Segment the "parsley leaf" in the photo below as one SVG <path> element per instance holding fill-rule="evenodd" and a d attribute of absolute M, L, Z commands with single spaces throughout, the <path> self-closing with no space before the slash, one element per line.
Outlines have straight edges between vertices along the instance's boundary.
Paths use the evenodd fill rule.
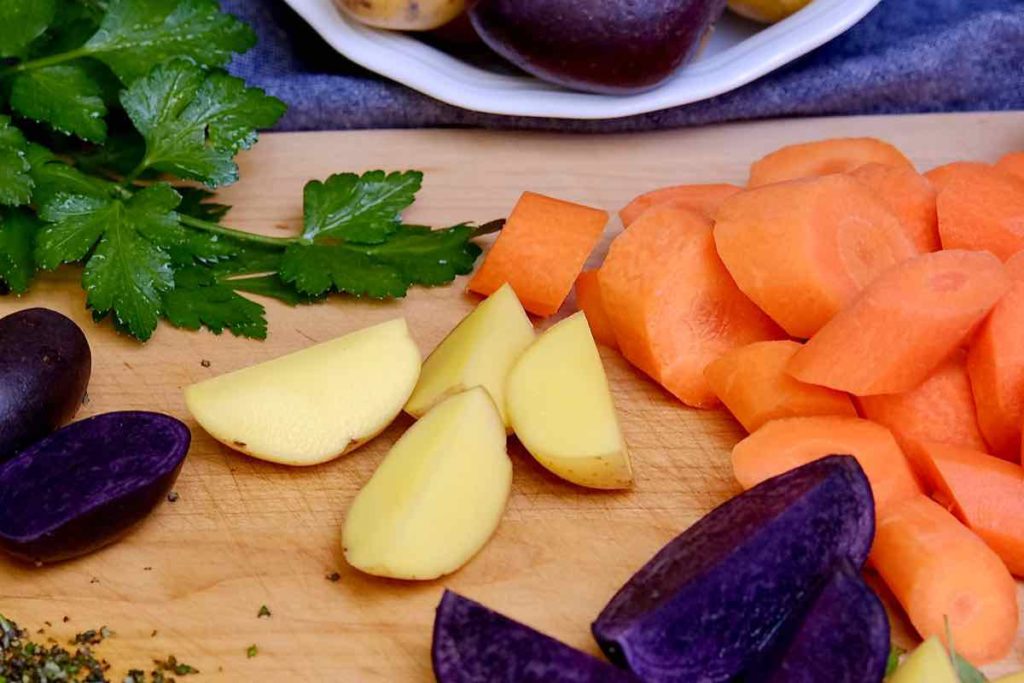
<path fill-rule="evenodd" d="M 895 644 L 892 643 L 887 661 L 885 673 L 884 675 L 886 678 L 896 672 L 899 667 L 901 659 L 906 653 L 905 649 Z"/>
<path fill-rule="evenodd" d="M 310 297 L 301 295 L 292 287 L 288 285 L 276 274 L 270 274 L 254 277 L 244 277 L 230 279 L 224 282 L 234 290 L 276 299 L 290 306 L 295 306 L 302 303 L 309 303 L 314 300 Z"/>
<path fill-rule="evenodd" d="M 211 222 L 219 222 L 227 215 L 231 206 L 210 201 L 215 197 L 214 193 L 202 188 L 192 187 L 177 188 L 182 200 L 177 210 L 180 214 Z"/>
<path fill-rule="evenodd" d="M 86 52 L 105 62 L 126 84 L 144 76 L 155 67 L 177 57 L 184 57 L 201 66 L 220 67 L 227 65 L 233 53 L 248 51 L 255 43 L 255 35 L 249 27 L 232 16 L 221 13 L 216 0 L 112 0 L 98 31 L 85 45 Z M 24 2 L 34 2 L 38 0 L 20 0 Z"/>
<path fill-rule="evenodd" d="M 59 195 L 81 195 L 98 198 L 108 198 L 114 193 L 116 186 L 108 181 L 85 174 L 59 159 L 47 149 L 39 145 L 28 144 L 26 157 L 31 167 L 30 176 L 35 186 L 32 197 L 35 204 L 42 206 L 52 201 Z"/>
<path fill-rule="evenodd" d="M 219 335 L 226 329 L 237 336 L 264 340 L 268 334 L 264 307 L 237 294 L 229 284 L 222 284 L 208 270 L 200 268 L 186 268 L 175 273 L 175 287 L 163 295 L 164 315 L 171 324 L 181 328 L 197 330 L 204 326 Z"/>
<path fill-rule="evenodd" d="M 34 182 L 30 174 L 31 166 L 28 157 L 28 143 L 20 130 L 12 126 L 9 117 L 0 116 L 0 205 L 17 206 L 27 204 L 31 199 Z"/>
<path fill-rule="evenodd" d="M 208 73 L 184 59 L 155 67 L 149 75 L 133 84 L 121 97 L 122 105 L 145 140 L 146 153 L 141 166 L 200 181 L 212 187 L 229 184 L 237 180 L 238 170 L 233 158 L 238 151 L 250 147 L 257 138 L 256 129 L 273 125 L 284 112 L 285 105 L 256 88 L 247 88 L 243 81 L 222 72 Z"/>
<path fill-rule="evenodd" d="M 360 176 L 350 173 L 332 175 L 325 182 L 314 181 L 307 184 L 304 191 L 304 223 L 303 238 L 308 241 L 323 238 L 334 238 L 356 243 L 374 244 L 383 242 L 400 227 L 400 213 L 412 204 L 422 184 L 422 173 L 417 171 L 395 172 L 386 175 L 383 171 L 371 171 Z"/>
<path fill-rule="evenodd" d="M 35 271 L 33 256 L 33 246 L 39 223 L 33 215 L 24 210 L 0 210 L 0 278 L 12 292 L 20 294 L 27 290 Z"/>
<path fill-rule="evenodd" d="M 53 20 L 57 9 L 56 0 L 3 0 L 0 4 L 0 57 L 17 56 L 34 40 L 42 34 Z"/>
<path fill-rule="evenodd" d="M 35 121 L 47 123 L 60 132 L 75 135 L 84 140 L 100 143 L 105 141 L 107 131 L 105 119 L 107 108 L 102 96 L 102 88 L 82 64 L 72 63 L 41 68 L 22 73 L 15 77 L 11 87 L 10 104 L 13 109 L 22 115 Z"/>

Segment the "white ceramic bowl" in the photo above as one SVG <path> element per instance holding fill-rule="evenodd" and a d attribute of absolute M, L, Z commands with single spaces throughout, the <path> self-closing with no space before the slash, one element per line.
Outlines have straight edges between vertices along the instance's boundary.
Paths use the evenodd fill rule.
<path fill-rule="evenodd" d="M 808 6 L 780 23 L 765 28 L 726 13 L 701 56 L 654 90 L 629 96 L 599 95 L 571 91 L 525 75 L 511 75 L 493 72 L 459 59 L 406 34 L 368 28 L 343 15 L 330 0 L 284 0 L 336 50 L 355 63 L 437 99 L 462 108 L 493 114 L 580 119 L 606 119 L 648 113 L 698 101 L 733 90 L 774 70 L 834 38 L 865 16 L 881 0 L 814 0 Z"/>

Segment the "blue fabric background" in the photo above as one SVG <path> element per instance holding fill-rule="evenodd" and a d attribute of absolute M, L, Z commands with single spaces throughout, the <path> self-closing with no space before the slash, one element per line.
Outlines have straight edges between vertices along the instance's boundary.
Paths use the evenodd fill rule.
<path fill-rule="evenodd" d="M 677 127 L 732 120 L 782 116 L 972 110 L 1024 109 L 1024 0 L 885 0 L 859 24 L 835 40 L 795 62 L 736 91 L 703 102 L 651 114 L 597 122 L 583 122 L 496 116 L 459 110 L 371 74 L 336 54 L 284 4 L 283 0 L 221 0 L 224 8 L 250 22 L 261 36 L 258 48 L 238 59 L 232 70 L 289 103 L 290 109 L 278 128 L 289 130 L 458 126 L 613 132 Z"/>

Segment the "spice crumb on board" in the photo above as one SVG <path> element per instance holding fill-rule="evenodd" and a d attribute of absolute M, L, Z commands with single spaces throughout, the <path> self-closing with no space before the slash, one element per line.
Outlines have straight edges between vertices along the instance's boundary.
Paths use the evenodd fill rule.
<path fill-rule="evenodd" d="M 206 359 L 201 359 L 200 364 L 203 368 L 207 368 L 211 367 L 211 363 L 210 361 Z"/>
<path fill-rule="evenodd" d="M 180 499 L 180 495 L 175 490 L 167 494 L 167 501 L 170 503 L 175 503 Z"/>
<path fill-rule="evenodd" d="M 266 605 L 262 605 L 258 611 L 257 618 L 269 618 L 273 615 L 270 610 Z"/>
<path fill-rule="evenodd" d="M 336 571 L 326 574 L 325 578 L 331 582 L 340 582 L 341 576 L 339 572 Z"/>

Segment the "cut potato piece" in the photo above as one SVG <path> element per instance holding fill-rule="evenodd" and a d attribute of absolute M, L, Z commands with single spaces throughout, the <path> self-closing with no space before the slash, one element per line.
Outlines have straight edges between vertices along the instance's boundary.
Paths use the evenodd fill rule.
<path fill-rule="evenodd" d="M 458 324 L 430 355 L 424 363 L 419 381 L 405 408 L 408 413 L 418 418 L 435 405 L 449 396 L 476 386 L 482 386 L 491 394 L 507 428 L 509 423 L 505 406 L 505 387 L 508 374 L 512 366 L 521 354 L 534 340 L 533 326 L 510 285 L 505 284 Z"/>
<path fill-rule="evenodd" d="M 401 411 L 416 384 L 420 371 L 421 355 L 403 319 L 395 319 L 258 365 L 252 366 L 187 387 L 185 391 L 186 405 L 193 416 L 206 431 L 223 444 L 259 459 L 288 465 L 307 466 L 329 461 L 364 444 L 385 429 Z"/>
<path fill-rule="evenodd" d="M 492 398 L 483 388 L 479 387 L 450 397 L 435 407 L 403 435 L 353 502 L 343 528 L 342 543 L 346 559 L 352 566 L 371 575 L 410 580 L 431 580 L 459 569 L 483 547 L 499 524 L 511 491 L 512 465 L 506 451 L 506 433 Z"/>
<path fill-rule="evenodd" d="M 952 665 L 950 657 L 939 638 L 934 636 L 926 640 L 907 656 L 894 674 L 888 679 L 890 683 L 958 683 L 959 679 Z"/>
<path fill-rule="evenodd" d="M 626 488 L 632 483 L 632 475 L 628 452 L 620 430 L 608 383 L 600 356 L 583 313 L 578 313 L 546 330 L 522 355 L 509 376 L 507 390 L 508 411 L 514 431 L 526 448 L 541 465 L 560 477 L 582 486 L 604 489 Z"/>

